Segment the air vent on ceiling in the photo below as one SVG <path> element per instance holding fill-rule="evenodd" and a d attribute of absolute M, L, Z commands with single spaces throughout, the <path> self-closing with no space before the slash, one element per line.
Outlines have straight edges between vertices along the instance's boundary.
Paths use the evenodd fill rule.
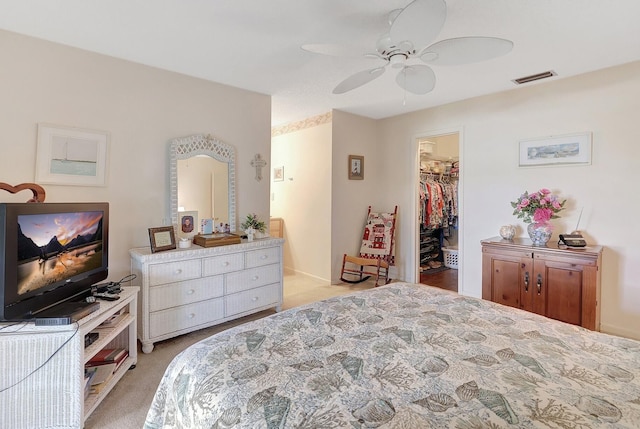
<path fill-rule="evenodd" d="M 553 71 L 547 71 L 540 73 L 515 79 L 511 81 L 518 85 L 551 77 L 556 75 L 557 74 Z"/>

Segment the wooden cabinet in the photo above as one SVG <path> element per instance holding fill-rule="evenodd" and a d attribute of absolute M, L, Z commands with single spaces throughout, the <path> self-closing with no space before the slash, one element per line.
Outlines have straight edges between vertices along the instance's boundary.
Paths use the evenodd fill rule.
<path fill-rule="evenodd" d="M 498 237 L 482 241 L 482 298 L 498 303 L 522 309 L 593 330 L 600 330 L 600 274 L 602 246 L 594 246 L 578 249 L 562 249 L 551 243 L 546 247 L 532 246 L 529 239 L 504 240 Z"/>
<path fill-rule="evenodd" d="M 156 342 L 274 307 L 280 311 L 283 297 L 282 239 L 266 238 L 232 245 L 204 248 L 199 246 L 156 253 L 151 253 L 149 248 L 130 249 L 131 270 L 142 282 L 142 292 L 139 304 L 139 315 L 138 332 L 143 352 L 150 353 Z"/>
<path fill-rule="evenodd" d="M 35 326 L 33 322 L 1 324 L 0 349 L 1 388 L 6 390 L 0 392 L 0 428 L 82 428 L 85 421 L 128 370 L 137 363 L 136 319 L 138 287 L 124 287 L 118 301 L 100 301 L 100 308 L 75 323 L 57 326 Z M 130 354 L 99 392 L 85 396 L 84 367 L 89 360 L 104 348 L 125 348 Z M 126 314 L 115 324 L 105 328 L 99 325 L 121 311 Z M 85 336 L 92 331 L 99 332 L 98 339 L 85 348 Z"/>

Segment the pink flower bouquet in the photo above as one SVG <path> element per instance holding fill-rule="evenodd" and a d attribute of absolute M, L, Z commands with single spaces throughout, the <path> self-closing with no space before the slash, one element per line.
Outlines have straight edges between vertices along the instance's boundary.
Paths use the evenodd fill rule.
<path fill-rule="evenodd" d="M 548 223 L 551 219 L 560 218 L 557 213 L 564 209 L 566 200 L 560 201 L 556 195 L 552 194 L 550 190 L 543 188 L 538 191 L 530 194 L 526 191 L 515 201 L 510 204 L 514 208 L 513 215 L 527 223 L 544 224 Z"/>

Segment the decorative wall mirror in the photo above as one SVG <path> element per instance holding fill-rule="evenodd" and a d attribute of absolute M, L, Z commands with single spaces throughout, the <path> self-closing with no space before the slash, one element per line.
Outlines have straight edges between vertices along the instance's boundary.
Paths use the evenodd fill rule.
<path fill-rule="evenodd" d="M 172 224 L 177 226 L 179 212 L 188 211 L 197 212 L 198 219 L 214 219 L 214 225 L 228 224 L 231 232 L 236 230 L 235 154 L 235 148 L 209 135 L 200 134 L 171 140 L 169 155 L 170 163 L 170 207 Z"/>

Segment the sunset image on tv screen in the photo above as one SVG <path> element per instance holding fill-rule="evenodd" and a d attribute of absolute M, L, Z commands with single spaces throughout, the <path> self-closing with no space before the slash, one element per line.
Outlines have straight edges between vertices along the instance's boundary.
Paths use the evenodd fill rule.
<path fill-rule="evenodd" d="M 18 294 L 22 294 L 49 286 L 81 274 L 101 267 L 102 262 L 103 242 L 103 212 L 79 212 L 73 213 L 18 215 Z"/>

